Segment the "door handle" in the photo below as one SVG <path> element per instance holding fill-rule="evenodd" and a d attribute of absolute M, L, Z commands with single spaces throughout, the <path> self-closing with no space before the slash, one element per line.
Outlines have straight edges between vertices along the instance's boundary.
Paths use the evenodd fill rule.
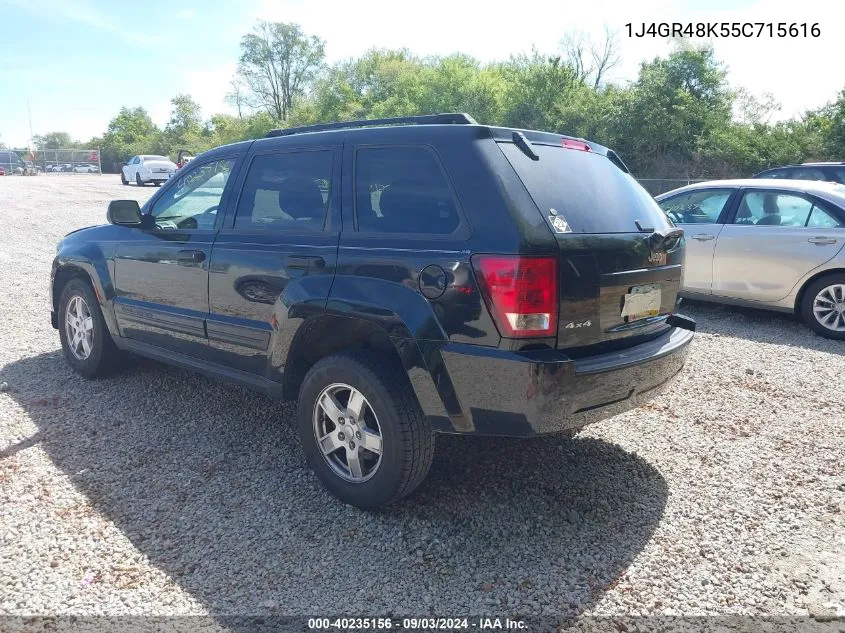
<path fill-rule="evenodd" d="M 200 250 L 180 250 L 177 254 L 177 260 L 182 263 L 199 263 L 205 260 L 206 256 L 205 252 Z"/>
<path fill-rule="evenodd" d="M 290 255 L 286 257 L 286 268 L 310 271 L 319 271 L 324 269 L 325 265 L 325 260 L 319 256 L 310 256 Z"/>
<path fill-rule="evenodd" d="M 715 239 L 715 236 L 711 234 L 697 234 L 692 236 L 692 240 L 693 239 L 700 241 L 709 241 Z"/>
<path fill-rule="evenodd" d="M 813 237 L 808 240 L 808 242 L 819 245 L 830 245 L 836 243 L 836 239 L 832 238 L 820 237 Z"/>

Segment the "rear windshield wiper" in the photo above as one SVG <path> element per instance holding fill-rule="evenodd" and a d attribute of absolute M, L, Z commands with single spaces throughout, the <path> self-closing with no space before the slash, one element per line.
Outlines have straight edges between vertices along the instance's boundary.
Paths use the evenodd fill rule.
<path fill-rule="evenodd" d="M 512 136 L 513 141 L 517 147 L 531 159 L 531 160 L 538 161 L 540 157 L 534 150 L 533 146 L 531 143 L 523 133 L 518 131 L 513 131 Z"/>

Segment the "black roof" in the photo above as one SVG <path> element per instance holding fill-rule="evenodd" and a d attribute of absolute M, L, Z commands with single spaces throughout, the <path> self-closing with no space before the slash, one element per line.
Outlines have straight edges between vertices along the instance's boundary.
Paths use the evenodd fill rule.
<path fill-rule="evenodd" d="M 485 138 L 500 141 L 517 142 L 526 141 L 530 143 L 544 145 L 559 145 L 562 139 L 570 139 L 586 143 L 593 152 L 608 158 L 627 174 L 628 169 L 616 153 L 597 143 L 576 137 L 549 132 L 482 125 L 467 113 L 441 113 L 426 115 L 345 121 L 272 130 L 264 138 L 236 143 L 212 149 L 204 153 L 205 157 L 227 153 L 253 142 L 273 147 L 277 144 L 309 146 L 326 142 L 327 137 L 339 133 L 365 133 L 376 142 L 390 142 L 403 141 L 418 142 L 437 138 L 444 139 L 461 137 L 468 140 Z"/>

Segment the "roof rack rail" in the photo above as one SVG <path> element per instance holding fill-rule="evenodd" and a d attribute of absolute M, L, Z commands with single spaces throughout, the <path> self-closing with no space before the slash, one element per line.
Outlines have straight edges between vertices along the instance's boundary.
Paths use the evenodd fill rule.
<path fill-rule="evenodd" d="M 473 117 L 465 113 L 442 113 L 440 114 L 374 119 L 356 120 L 312 125 L 283 129 L 275 129 L 266 134 L 264 138 L 278 137 L 310 132 L 352 128 L 406 124 L 423 125 L 446 124 L 477 124 Z"/>

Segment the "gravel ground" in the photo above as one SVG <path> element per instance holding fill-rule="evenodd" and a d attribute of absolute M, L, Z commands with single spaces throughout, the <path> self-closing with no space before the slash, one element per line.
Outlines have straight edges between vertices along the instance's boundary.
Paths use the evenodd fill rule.
<path fill-rule="evenodd" d="M 323 492 L 306 466 L 292 428 L 293 407 L 173 368 L 142 360 L 108 380 L 86 381 L 71 373 L 60 355 L 57 333 L 49 326 L 47 284 L 55 242 L 70 229 L 104 221 L 107 200 L 118 197 L 148 198 L 155 189 L 120 186 L 117 176 L 44 176 L 36 178 L 0 178 L 0 380 L 9 383 L 0 397 L 0 614 L 484 614 L 696 614 L 845 615 L 845 502 L 843 385 L 845 344 L 821 339 L 788 316 L 692 303 L 684 308 L 700 325 L 688 365 L 671 389 L 647 406 L 591 427 L 573 440 L 546 438 L 524 441 L 439 437 L 433 473 L 417 494 L 386 512 L 371 515 L 343 506 Z"/>

